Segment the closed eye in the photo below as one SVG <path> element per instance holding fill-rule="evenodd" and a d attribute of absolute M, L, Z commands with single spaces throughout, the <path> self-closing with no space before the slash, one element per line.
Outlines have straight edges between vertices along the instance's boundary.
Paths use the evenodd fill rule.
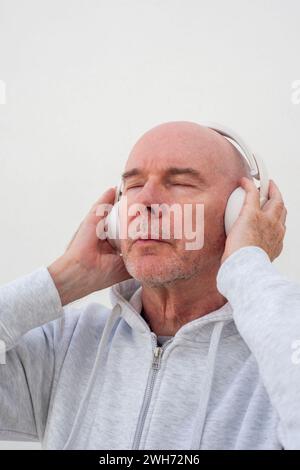
<path fill-rule="evenodd" d="M 176 182 L 172 183 L 173 185 L 178 186 L 194 187 L 194 185 L 186 183 L 183 183 Z"/>
<path fill-rule="evenodd" d="M 127 190 L 138 188 L 144 186 L 140 184 L 141 185 L 137 185 L 124 188 Z"/>
<path fill-rule="evenodd" d="M 172 186 L 189 187 L 193 188 L 197 187 L 193 184 L 181 182 L 170 182 L 172 183 L 168 183 Z M 125 187 L 124 190 L 129 191 L 127 190 L 139 188 L 143 187 L 143 184 L 135 184 L 137 185 L 133 185 Z"/>

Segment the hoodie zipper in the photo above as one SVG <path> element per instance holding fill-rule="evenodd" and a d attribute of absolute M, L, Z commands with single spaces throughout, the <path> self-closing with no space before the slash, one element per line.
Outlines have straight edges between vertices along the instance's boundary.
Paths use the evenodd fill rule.
<path fill-rule="evenodd" d="M 154 344 L 153 354 L 152 358 L 152 362 L 149 373 L 148 379 L 141 410 L 139 417 L 134 439 L 132 449 L 134 450 L 139 449 L 140 442 L 146 418 L 148 412 L 151 399 L 157 375 L 160 368 L 161 362 L 162 357 L 165 349 L 169 343 L 173 341 L 173 339 L 169 340 L 161 346 L 157 346 L 157 336 L 152 332 L 152 340 Z"/>

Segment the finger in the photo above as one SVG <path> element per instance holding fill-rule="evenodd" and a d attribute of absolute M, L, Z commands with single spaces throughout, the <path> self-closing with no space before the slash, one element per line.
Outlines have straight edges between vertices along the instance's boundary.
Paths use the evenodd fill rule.
<path fill-rule="evenodd" d="M 112 187 L 107 189 L 93 205 L 87 215 L 80 224 L 66 248 L 67 251 L 71 245 L 82 227 L 91 225 L 94 226 L 101 218 L 106 216 L 106 214 L 97 214 L 97 210 L 101 204 L 107 205 L 108 213 L 114 201 L 115 194 L 117 187 Z"/>
<path fill-rule="evenodd" d="M 240 181 L 241 187 L 245 190 L 246 194 L 244 205 L 245 204 L 256 209 L 260 209 L 260 205 L 259 192 L 253 181 L 246 177 L 242 177 Z"/>
<path fill-rule="evenodd" d="M 102 194 L 99 198 L 93 205 L 90 210 L 90 214 L 95 214 L 98 206 L 101 204 L 112 204 L 114 203 L 116 190 L 117 187 L 111 187 Z"/>
<path fill-rule="evenodd" d="M 114 204 L 116 187 L 111 187 L 102 194 L 99 199 L 95 202 L 86 216 L 83 222 L 84 226 L 90 226 L 95 227 L 102 219 L 106 218 L 108 214 L 111 210 Z"/>
<path fill-rule="evenodd" d="M 285 206 L 280 216 L 280 221 L 285 227 L 286 222 L 287 212 L 287 208 L 286 210 Z"/>
<path fill-rule="evenodd" d="M 269 192 L 268 196 L 270 200 L 271 199 L 277 201 L 282 201 L 283 203 L 283 198 L 281 193 L 278 187 L 275 183 L 274 180 L 270 179 L 269 182 Z"/>
<path fill-rule="evenodd" d="M 273 180 L 269 180 L 269 198 L 267 202 L 266 208 L 265 210 L 270 213 L 272 214 L 280 220 L 281 220 L 285 221 L 286 211 L 286 210 L 282 196 L 282 194 Z"/>

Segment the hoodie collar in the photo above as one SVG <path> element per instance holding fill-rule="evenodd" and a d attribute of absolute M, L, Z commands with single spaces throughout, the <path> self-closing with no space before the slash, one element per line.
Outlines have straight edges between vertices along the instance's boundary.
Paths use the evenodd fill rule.
<path fill-rule="evenodd" d="M 111 304 L 114 309 L 118 303 L 121 309 L 121 315 L 131 328 L 135 329 L 141 332 L 152 332 L 148 324 L 141 314 L 142 308 L 142 302 L 141 298 L 142 290 L 142 286 L 140 282 L 132 278 L 114 285 L 110 288 L 109 293 Z M 181 337 L 187 340 L 199 342 L 203 342 L 210 341 L 210 336 L 215 323 L 220 321 L 224 322 L 222 337 L 232 336 L 238 333 L 237 329 L 233 320 L 232 313 L 232 308 L 228 301 L 223 306 L 199 318 L 197 318 L 183 325 L 176 333 L 176 338 Z"/>

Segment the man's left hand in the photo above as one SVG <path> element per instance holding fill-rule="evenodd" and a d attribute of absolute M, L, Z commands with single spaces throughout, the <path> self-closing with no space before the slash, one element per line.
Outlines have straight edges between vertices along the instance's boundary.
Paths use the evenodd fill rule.
<path fill-rule="evenodd" d="M 259 191 L 254 182 L 246 177 L 242 177 L 240 181 L 240 186 L 246 191 L 246 195 L 244 203 L 238 218 L 233 225 L 226 240 L 224 253 L 221 260 L 221 264 L 234 252 L 242 247 L 252 245 L 260 247 L 267 253 L 271 261 L 278 257 L 282 250 L 283 246 L 283 241 L 286 229 L 285 224 L 287 212 L 281 193 L 273 180 L 270 180 L 269 187 L 268 200 L 261 209 L 260 204 Z"/>

